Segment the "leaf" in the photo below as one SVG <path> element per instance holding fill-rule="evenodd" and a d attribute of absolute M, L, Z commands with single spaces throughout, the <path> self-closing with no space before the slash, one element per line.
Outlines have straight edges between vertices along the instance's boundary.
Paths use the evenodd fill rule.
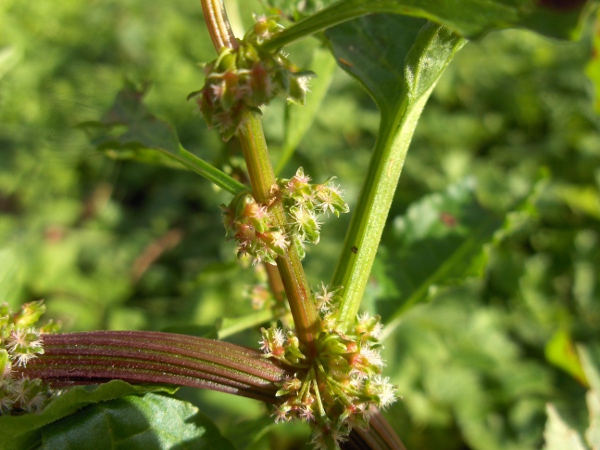
<path fill-rule="evenodd" d="M 365 87 L 379 107 L 382 113 L 392 109 L 394 105 L 398 104 L 407 92 L 404 75 L 404 64 L 407 57 L 426 21 L 409 17 L 389 15 L 375 15 L 362 17 L 327 30 L 326 34 L 339 65 Z M 395 35 L 394 39 L 390 39 L 399 28 L 403 32 Z"/>
<path fill-rule="evenodd" d="M 158 394 L 149 393 L 142 396 L 132 395 L 110 401 L 89 406 L 47 427 L 42 430 L 43 440 L 42 449 L 79 449 L 91 446 L 100 449 L 224 449 L 234 449 L 233 445 L 222 436 L 215 425 L 195 407 L 188 402 Z"/>
<path fill-rule="evenodd" d="M 116 157 L 138 160 L 142 162 L 160 164 L 172 167 L 181 164 L 233 194 L 245 189 L 244 185 L 210 164 L 183 148 L 173 127 L 165 122 L 159 119 L 149 112 L 143 102 L 144 90 L 137 90 L 130 86 L 126 86 L 118 95 L 110 109 L 99 122 L 86 122 L 78 125 L 96 137 L 92 140 L 98 149 Z"/>
<path fill-rule="evenodd" d="M 131 394 L 158 391 L 174 392 L 176 389 L 172 387 L 148 385 L 142 386 L 135 386 L 119 380 L 115 380 L 91 389 L 84 387 L 76 387 L 65 392 L 53 400 L 39 413 L 34 413 L 17 416 L 0 416 L 0 433 L 7 441 L 15 444 L 11 448 L 24 448 L 25 443 L 36 443 L 41 439 L 40 430 L 45 426 L 70 415 L 89 405 L 114 399 Z"/>
<path fill-rule="evenodd" d="M 546 357 L 549 362 L 562 369 L 578 380 L 582 384 L 587 385 L 586 377 L 582 368 L 581 362 L 578 356 L 572 338 L 566 330 L 562 329 L 556 332 L 552 338 L 547 344 L 545 350 Z"/>
<path fill-rule="evenodd" d="M 326 29 L 361 16 L 380 13 L 404 15 L 426 19 L 450 28 L 465 37 L 476 37 L 493 30 L 515 27 L 523 27 L 555 38 L 568 39 L 576 37 L 585 18 L 597 2 L 581 0 L 542 0 L 538 1 L 530 0 L 342 0 L 299 22 L 281 33 L 265 45 L 269 48 L 278 48 L 303 37 Z M 401 34 L 396 29 L 394 36 Z"/>
<path fill-rule="evenodd" d="M 404 216 L 395 219 L 392 234 L 386 242 L 389 252 L 382 254 L 383 265 L 386 271 L 385 278 L 394 284 L 399 294 L 391 298 L 380 299 L 378 303 L 378 312 L 385 319 L 393 321 L 401 316 L 408 308 L 427 299 L 430 291 L 434 286 L 459 282 L 470 276 L 480 276 L 485 263 L 484 245 L 492 240 L 494 234 L 502 225 L 502 221 L 499 217 L 483 208 L 475 198 L 474 183 L 470 180 L 465 180 L 449 187 L 444 193 L 429 195 L 411 206 Z"/>

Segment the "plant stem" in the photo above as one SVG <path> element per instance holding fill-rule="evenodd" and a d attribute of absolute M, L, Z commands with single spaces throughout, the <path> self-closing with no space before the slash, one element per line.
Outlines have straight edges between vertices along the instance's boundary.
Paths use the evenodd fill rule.
<path fill-rule="evenodd" d="M 309 355 L 314 355 L 315 351 L 314 342 L 319 323 L 318 315 L 303 268 L 299 254 L 294 246 L 289 246 L 285 256 L 276 258 L 277 265 L 289 303 L 298 337 L 302 343 L 306 345 Z M 248 112 L 239 134 L 241 144 L 249 175 L 254 197 L 263 204 L 267 204 L 271 202 L 276 181 L 269 156 L 266 142 L 261 124 L 255 113 Z M 286 219 L 283 207 L 280 203 L 274 203 L 271 210 L 275 218 L 274 225 L 284 228 L 286 224 Z"/>
<path fill-rule="evenodd" d="M 223 0 L 201 0 L 205 21 L 214 46 L 218 53 L 225 48 L 237 48 L 237 42 L 234 35 L 228 20 Z"/>
<path fill-rule="evenodd" d="M 309 356 L 316 354 L 315 337 L 319 324 L 319 317 L 310 290 L 299 255 L 296 249 L 293 245 L 288 248 L 285 256 L 277 258 L 277 265 L 290 306 L 298 338 L 306 347 Z M 254 112 L 246 112 L 238 133 L 255 199 L 262 204 L 269 205 L 273 199 L 273 189 L 276 185 L 276 181 L 261 123 Z M 214 45 L 219 52 L 223 47 L 231 48 L 237 47 L 237 42 L 230 29 L 222 0 L 201 0 L 206 20 Z M 287 222 L 283 207 L 280 203 L 276 202 L 270 207 L 275 219 L 273 225 L 284 229 Z"/>
<path fill-rule="evenodd" d="M 436 26 L 426 26 L 419 33 L 419 37 L 405 60 L 406 69 L 418 74 L 406 86 L 407 91 L 403 100 L 396 106 L 381 107 L 381 122 L 378 137 L 364 184 L 347 233 L 343 249 L 333 276 L 332 285 L 342 286 L 341 296 L 342 300 L 338 314 L 338 319 L 343 329 L 352 324 L 358 312 L 367 284 L 371 270 L 411 140 L 420 115 L 437 81 L 458 50 L 464 45 L 465 41 L 444 27 Z M 435 59 L 435 63 L 423 63 Z"/>
<path fill-rule="evenodd" d="M 97 331 L 81 333 L 49 334 L 42 335 L 44 354 L 31 360 L 25 367 L 15 366 L 14 370 L 30 378 L 38 378 L 57 386 L 80 384 L 96 384 L 116 379 L 132 383 L 161 383 L 210 389 L 253 398 L 272 403 L 276 402 L 277 383 L 290 376 L 290 372 L 275 362 L 264 358 L 262 352 L 229 343 L 191 336 L 158 332 L 130 331 Z"/>

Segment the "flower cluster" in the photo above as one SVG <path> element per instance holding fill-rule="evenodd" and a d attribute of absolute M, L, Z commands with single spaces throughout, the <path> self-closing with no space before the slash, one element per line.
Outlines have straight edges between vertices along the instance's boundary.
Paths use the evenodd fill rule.
<path fill-rule="evenodd" d="M 347 213 L 349 209 L 348 205 L 343 201 L 339 187 L 333 184 L 334 177 L 321 184 L 311 184 L 309 176 L 305 175 L 302 166 L 291 179 L 278 179 L 278 194 L 282 201 L 288 220 L 290 238 L 298 250 L 301 257 L 305 257 L 305 243 L 318 244 L 320 237 L 320 215 L 332 213 L 337 217 L 342 213 Z"/>
<path fill-rule="evenodd" d="M 277 95 L 284 95 L 290 102 L 303 104 L 307 90 L 308 79 L 313 75 L 311 72 L 301 71 L 283 55 L 279 52 L 272 54 L 262 49 L 260 43 L 282 30 L 282 26 L 272 17 L 258 17 L 254 26 L 246 34 L 243 40 L 238 40 L 236 48 L 224 48 L 216 60 L 206 65 L 204 69 L 206 77 L 204 87 L 199 91 L 193 92 L 188 98 L 196 97 L 201 112 L 209 126 L 218 128 L 224 140 L 228 140 L 235 135 L 242 123 L 245 111 L 260 112 L 260 107 L 268 103 Z"/>
<path fill-rule="evenodd" d="M 316 302 L 321 304 L 322 329 L 317 338 L 317 356 L 311 360 L 305 355 L 297 338 L 292 331 L 285 332 L 279 328 L 262 329 L 263 338 L 260 343 L 266 357 L 271 357 L 297 369 L 295 376 L 283 382 L 277 395 L 283 397 L 283 401 L 277 406 L 274 414 L 276 422 L 287 421 L 296 418 L 309 422 L 314 427 L 313 444 L 320 449 L 338 448 L 354 427 L 366 428 L 374 408 L 386 408 L 396 400 L 395 389 L 388 379 L 381 374 L 384 363 L 379 352 L 378 338 L 382 328 L 378 317 L 371 317 L 366 313 L 357 317 L 352 329 L 344 331 L 339 329 L 334 318 L 332 305 L 337 301 L 336 290 L 328 290 L 323 286 L 322 292 L 315 295 Z"/>
<path fill-rule="evenodd" d="M 238 245 L 238 257 L 249 255 L 254 265 L 262 261 L 275 265 L 275 259 L 279 256 L 283 256 L 290 242 L 284 230 L 273 225 L 274 221 L 268 206 L 258 203 L 250 193 L 242 192 L 234 197 L 232 201 L 224 210 L 224 222 L 228 238 L 234 239 Z"/>
<path fill-rule="evenodd" d="M 32 359 L 44 352 L 40 335 L 46 332 L 55 331 L 57 326 L 51 322 L 40 328 L 33 328 L 35 324 L 46 309 L 41 301 L 24 304 L 18 312 L 13 314 L 8 304 L 0 304 L 0 414 L 12 411 L 35 411 L 40 409 L 53 394 L 52 390 L 38 379 L 29 379 L 14 375 L 14 366 L 24 366 Z"/>
<path fill-rule="evenodd" d="M 238 247 L 238 256 L 249 255 L 255 265 L 263 261 L 274 265 L 277 256 L 283 256 L 290 245 L 294 245 L 302 258 L 305 256 L 305 243 L 318 243 L 320 236 L 320 215 L 331 212 L 337 216 L 350 210 L 340 195 L 339 188 L 333 185 L 331 179 L 322 184 L 310 184 L 310 179 L 300 167 L 292 179 L 279 179 L 274 189 L 272 201 L 267 205 L 258 203 L 250 193 L 243 192 L 235 196 L 231 203 L 224 208 L 224 222 L 228 238 L 236 240 Z M 287 221 L 283 227 L 275 226 L 275 222 L 271 209 L 277 202 L 281 202 L 286 213 Z"/>

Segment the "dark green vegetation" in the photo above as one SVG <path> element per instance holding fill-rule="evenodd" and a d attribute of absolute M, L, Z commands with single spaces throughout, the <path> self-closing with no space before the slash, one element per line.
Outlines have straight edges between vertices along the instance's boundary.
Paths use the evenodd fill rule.
<path fill-rule="evenodd" d="M 591 86 L 583 74 L 591 53 L 589 31 L 579 43 L 555 42 L 524 31 L 495 32 L 461 50 L 440 81 L 421 118 L 399 184 L 364 306 L 382 315 L 387 326 L 386 369 L 403 397 L 387 415 L 409 449 L 532 449 L 541 447 L 546 403 L 552 401 L 574 425 L 585 427 L 587 416 L 581 371 L 573 344 L 598 345 L 600 316 L 600 120 L 593 110 Z M 237 323 L 226 320 L 254 313 L 245 294 L 260 275 L 238 265 L 232 243 L 225 242 L 218 206 L 231 198 L 190 172 L 132 161 L 111 159 L 93 149 L 79 123 L 100 118 L 127 80 L 139 85 L 151 82 L 145 102 L 153 113 L 174 125 L 185 148 L 235 174 L 241 165 L 236 141 L 225 144 L 207 128 L 186 96 L 202 86 L 202 72 L 195 64 L 215 57 L 197 2 L 78 2 L 22 2 L 8 0 L 0 6 L 0 238 L 0 298 L 16 306 L 23 301 L 45 298 L 49 316 L 62 321 L 64 331 L 103 329 L 152 329 L 204 334 L 222 319 L 221 337 Z M 335 174 L 353 208 L 379 124 L 379 113 L 369 96 L 338 68 L 310 130 L 281 174 L 289 178 L 300 164 L 318 183 Z M 220 394 L 185 390 L 182 395 L 216 420 L 223 433 L 242 448 L 270 420 L 263 420 L 259 403 Z M 313 284 L 330 279 L 349 218 L 326 223 L 319 246 L 311 248 L 305 265 Z M 276 159 L 285 145 L 282 103 L 275 103 L 264 112 L 264 125 Z M 289 49 L 301 67 L 310 64 L 316 40 Z M 256 330 L 228 336 L 231 341 L 255 347 L 260 335 Z M 243 19 L 261 6 L 244 3 Z M 309 431 L 293 426 L 303 441 Z"/>

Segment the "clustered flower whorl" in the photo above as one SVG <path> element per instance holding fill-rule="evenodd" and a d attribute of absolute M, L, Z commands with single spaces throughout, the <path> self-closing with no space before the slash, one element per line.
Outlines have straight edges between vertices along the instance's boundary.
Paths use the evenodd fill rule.
<path fill-rule="evenodd" d="M 39 379 L 30 379 L 16 374 L 13 368 L 15 366 L 25 367 L 30 360 L 44 353 L 41 334 L 56 331 L 58 327 L 51 322 L 39 328 L 35 328 L 34 325 L 45 311 L 45 306 L 42 301 L 25 303 L 18 312 L 13 314 L 8 304 L 0 304 L 0 414 L 10 413 L 14 411 L 25 411 L 29 412 L 41 409 L 55 392 Z"/>
<path fill-rule="evenodd" d="M 284 382 L 277 394 L 285 400 L 274 409 L 275 422 L 288 421 L 295 418 L 309 422 L 314 427 L 313 443 L 317 449 L 339 448 L 339 444 L 344 441 L 354 427 L 367 428 L 374 408 L 386 408 L 396 400 L 395 388 L 386 377 L 382 376 L 383 361 L 379 352 L 381 347 L 378 342 L 382 327 L 378 317 L 371 317 L 365 313 L 357 317 L 352 327 L 344 331 L 339 328 L 335 316 L 338 300 L 337 289 L 330 290 L 323 284 L 321 290 L 313 296 L 321 312 L 321 331 L 317 337 L 317 355 L 311 360 L 304 353 L 300 343 L 293 331 L 284 332 L 281 328 L 262 329 L 263 338 L 260 343 L 266 357 L 271 357 L 297 369 L 296 376 Z"/>

